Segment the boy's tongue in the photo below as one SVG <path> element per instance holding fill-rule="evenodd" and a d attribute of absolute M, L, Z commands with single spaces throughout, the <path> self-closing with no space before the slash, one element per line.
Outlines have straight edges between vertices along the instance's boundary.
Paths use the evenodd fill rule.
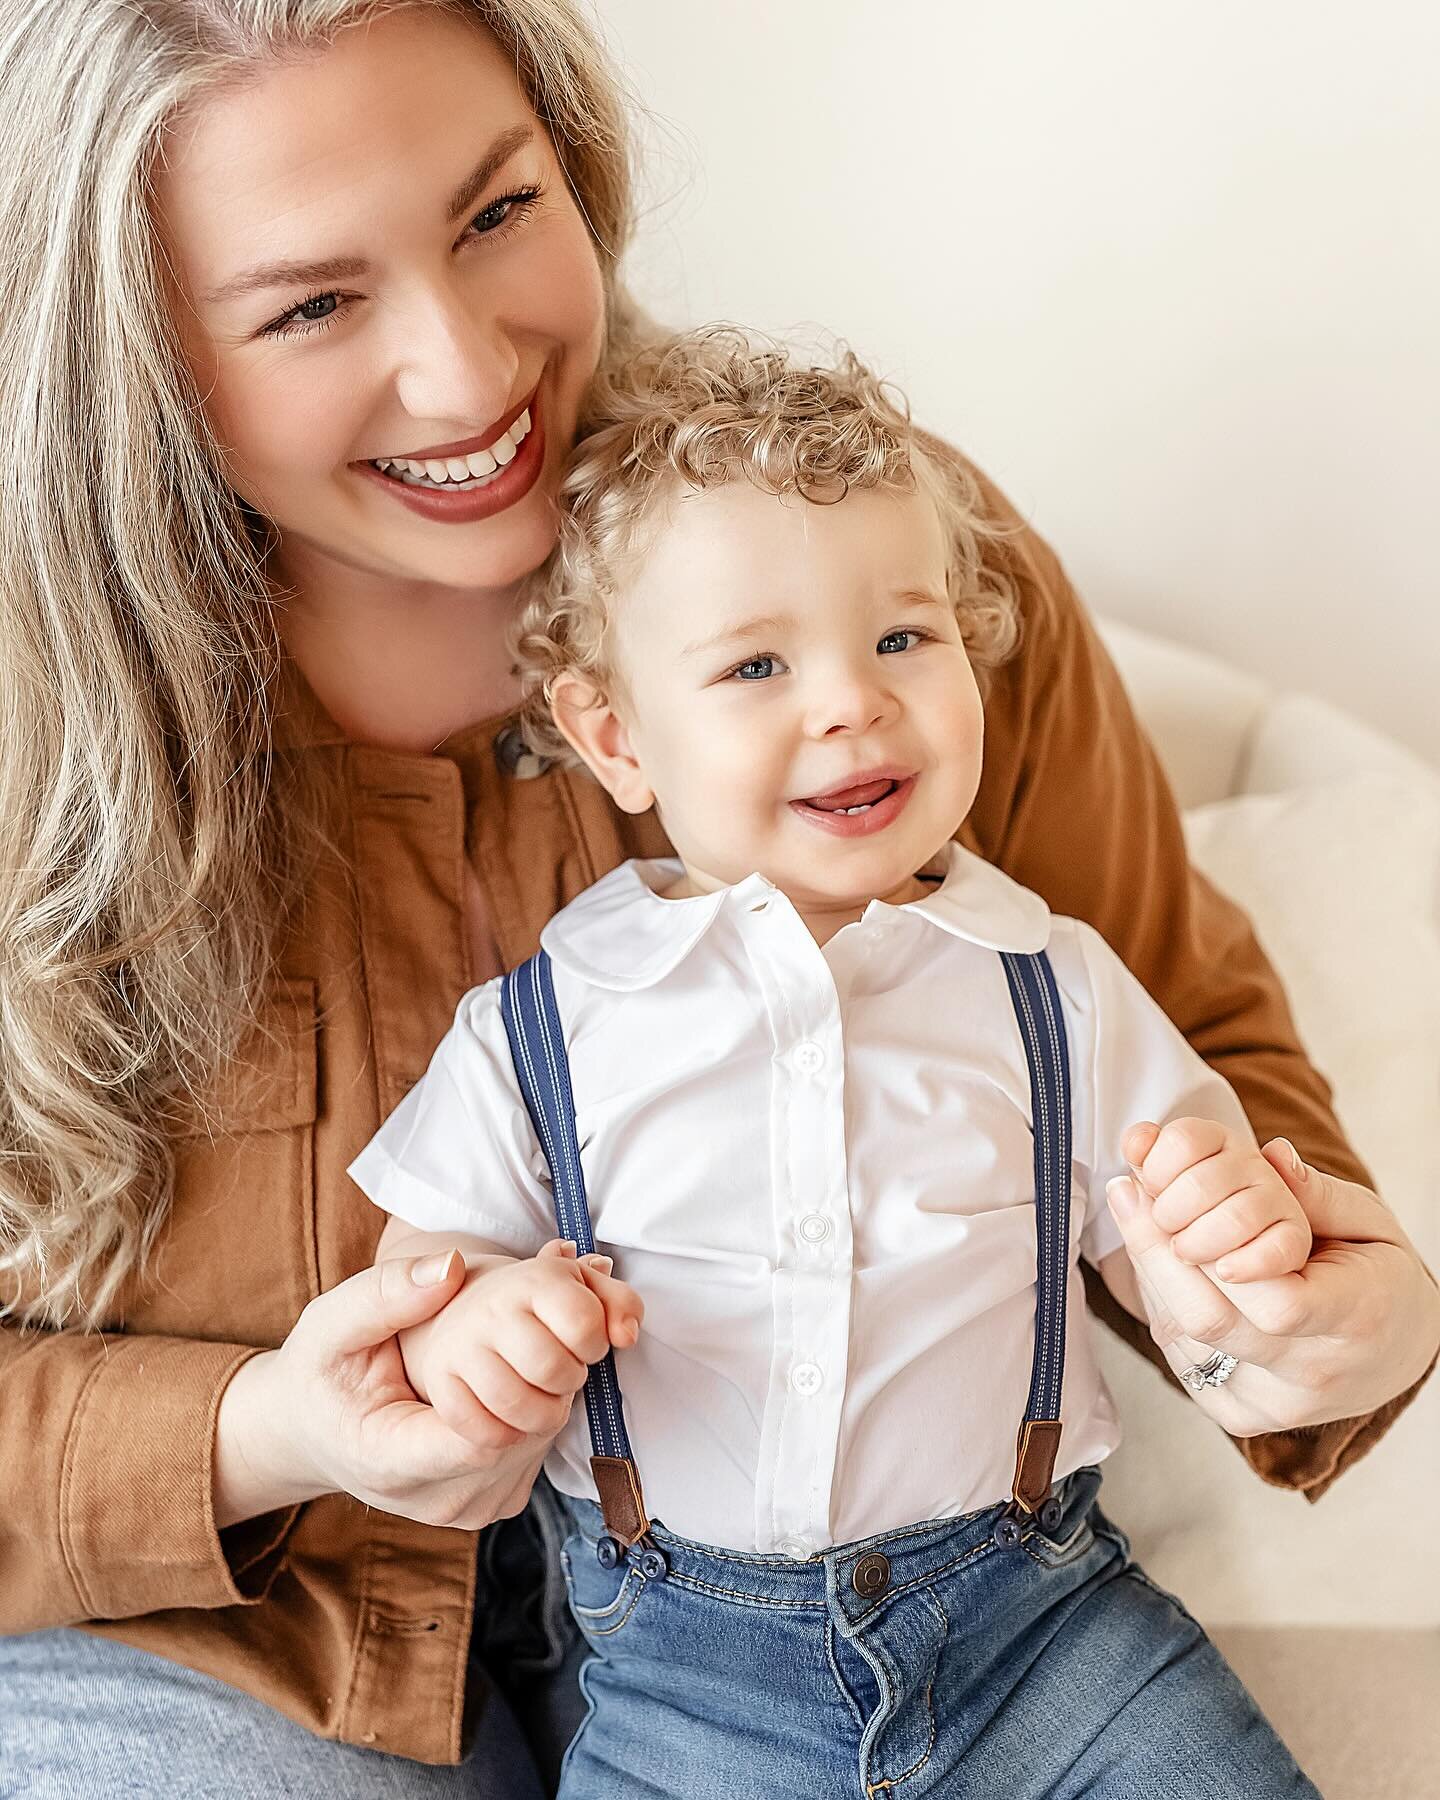
<path fill-rule="evenodd" d="M 874 803 L 885 796 L 894 786 L 893 781 L 886 779 L 866 782 L 851 788 L 832 792 L 824 796 L 808 799 L 804 803 L 818 810 L 841 810 Z"/>

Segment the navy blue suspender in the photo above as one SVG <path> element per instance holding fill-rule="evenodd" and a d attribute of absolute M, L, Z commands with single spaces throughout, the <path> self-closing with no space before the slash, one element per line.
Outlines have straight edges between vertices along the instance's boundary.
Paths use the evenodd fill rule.
<path fill-rule="evenodd" d="M 1042 1526 L 1052 1523 L 1059 1506 L 1049 1495 L 1060 1441 L 1069 1249 L 1071 1116 L 1068 1050 L 1059 995 L 1047 956 L 1000 953 L 1027 1057 L 1031 1087 L 1037 1238 L 1036 1322 L 1030 1390 L 1019 1431 L 1012 1497 L 997 1527 L 997 1542 L 1017 1544 L 1022 1534 L 1020 1515 L 1038 1515 Z M 505 976 L 502 988 L 502 1015 L 523 1098 L 551 1172 L 558 1235 L 574 1242 L 581 1256 L 595 1249 L 577 1135 L 567 1056 L 548 955 L 542 951 Z M 638 1470 L 627 1433 L 613 1351 L 591 1368 L 584 1392 L 593 1453 L 591 1463 L 613 1556 L 646 1538 L 649 1527 Z"/>

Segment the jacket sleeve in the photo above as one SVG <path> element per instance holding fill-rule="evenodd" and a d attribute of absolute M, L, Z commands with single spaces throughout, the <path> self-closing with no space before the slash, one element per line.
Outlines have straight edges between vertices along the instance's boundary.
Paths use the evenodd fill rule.
<path fill-rule="evenodd" d="M 6 1330 L 0 1330 L 0 1434 L 5 1470 L 0 1499 L 0 1633 L 10 1634 L 85 1620 L 118 1619 L 175 1607 L 216 1608 L 259 1600 L 278 1569 L 280 1548 L 296 1513 L 272 1514 L 218 1533 L 214 1520 L 212 1486 L 216 1414 L 225 1385 L 253 1350 L 247 1347 L 157 1336 Z"/>
<path fill-rule="evenodd" d="M 1176 803 L 1115 670 L 1054 553 L 979 476 L 990 513 L 1011 528 L 1001 546 L 1021 600 L 1023 639 L 1019 653 L 994 673 L 986 698 L 986 749 L 981 791 L 968 825 L 982 854 L 1045 898 L 1055 911 L 1087 921 L 1108 942 L 1205 1061 L 1231 1083 L 1261 1144 L 1283 1133 L 1313 1166 L 1352 1181 L 1373 1185 L 1336 1121 L 1327 1084 L 1305 1056 L 1279 982 L 1243 913 L 1189 865 Z M 1236 1441 L 1236 1448 L 1263 1480 L 1317 1497 L 1372 1445 L 1416 1394 L 1425 1377 L 1367 1416 Z M 1174 1381 L 1145 1327 L 1120 1308 L 1093 1270 L 1085 1270 L 1091 1309 Z"/>

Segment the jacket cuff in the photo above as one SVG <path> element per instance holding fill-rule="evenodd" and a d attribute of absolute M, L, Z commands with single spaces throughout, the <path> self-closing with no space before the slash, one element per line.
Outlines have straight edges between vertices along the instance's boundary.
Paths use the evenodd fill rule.
<path fill-rule="evenodd" d="M 1438 1362 L 1434 1361 L 1413 1385 L 1369 1414 L 1310 1427 L 1231 1440 L 1256 1473 L 1269 1484 L 1302 1492 L 1309 1502 L 1316 1502 L 1342 1474 L 1370 1450 L 1411 1403 L 1434 1372 Z"/>
<path fill-rule="evenodd" d="M 211 1609 L 261 1598 L 278 1568 L 283 1540 L 299 1509 L 267 1516 L 220 1536 L 212 1507 L 215 1434 L 220 1398 L 237 1369 L 257 1351 L 250 1347 L 138 1336 L 113 1338 L 95 1364 L 75 1406 L 66 1440 L 59 1506 L 62 1552 L 88 1618 L 118 1619 L 175 1607 Z"/>

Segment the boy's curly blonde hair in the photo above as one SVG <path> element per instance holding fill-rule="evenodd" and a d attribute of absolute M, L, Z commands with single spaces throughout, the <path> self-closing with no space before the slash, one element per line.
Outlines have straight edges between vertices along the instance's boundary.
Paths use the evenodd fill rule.
<path fill-rule="evenodd" d="M 563 672 L 579 673 L 605 694 L 614 676 L 607 655 L 610 621 L 627 569 L 642 551 L 656 501 L 679 486 L 704 491 L 744 478 L 764 492 L 830 505 L 853 489 L 924 493 L 933 500 L 950 544 L 948 588 L 972 662 L 981 676 L 1009 656 L 1018 639 L 1018 608 L 1003 557 L 984 554 L 1007 530 L 984 516 L 977 482 L 957 456 L 926 448 L 905 404 L 847 350 L 831 365 L 798 366 L 779 345 L 761 343 L 733 326 L 712 326 L 662 340 L 602 379 L 594 391 L 576 450 L 559 490 L 560 532 L 554 552 L 526 583 L 512 640 L 522 684 L 522 735 L 533 752 L 565 762 L 578 760 L 553 721 L 550 704 L 554 681 Z"/>

